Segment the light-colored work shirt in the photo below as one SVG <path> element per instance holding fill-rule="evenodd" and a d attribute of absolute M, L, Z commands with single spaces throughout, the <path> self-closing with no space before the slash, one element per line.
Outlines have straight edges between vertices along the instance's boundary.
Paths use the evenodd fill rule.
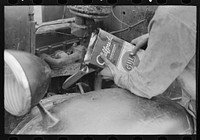
<path fill-rule="evenodd" d="M 136 95 L 144 97 L 149 99 L 164 92 L 177 77 L 182 87 L 183 95 L 181 104 L 187 109 L 193 104 L 193 109 L 191 110 L 195 113 L 194 104 L 196 100 L 196 48 L 196 6 L 162 6 L 157 9 L 153 18 L 150 23 L 148 28 L 149 34 L 148 46 L 143 57 L 140 61 L 139 65 L 133 69 L 128 73 L 124 73 L 120 71 L 115 77 L 114 80 L 117 85 L 121 87 L 129 90 Z"/>

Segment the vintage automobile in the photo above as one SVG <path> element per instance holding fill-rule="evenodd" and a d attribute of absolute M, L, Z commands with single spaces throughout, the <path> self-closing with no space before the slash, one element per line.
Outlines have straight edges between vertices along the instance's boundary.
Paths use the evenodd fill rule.
<path fill-rule="evenodd" d="M 75 62 L 60 70 L 53 70 L 44 60 L 40 58 L 40 54 L 45 53 L 52 56 L 56 54 L 57 50 L 63 50 L 70 55 L 74 54 L 74 50 L 70 48 L 74 43 L 88 45 L 88 37 L 94 27 L 82 24 L 94 25 L 94 19 L 102 19 L 102 13 L 81 13 L 76 11 L 76 7 L 71 7 L 72 13 L 76 15 L 75 22 L 73 18 L 65 22 L 59 23 L 54 21 L 41 25 L 49 27 L 39 30 L 41 26 L 37 29 L 36 38 L 36 47 L 34 47 L 34 41 L 29 42 L 29 49 L 25 48 L 19 49 L 23 45 L 28 45 L 21 43 L 27 39 L 23 39 L 18 42 L 18 50 L 9 47 L 4 50 L 4 100 L 4 106 L 7 117 L 5 117 L 5 127 L 10 129 L 12 121 L 20 120 L 12 129 L 5 131 L 5 133 L 16 134 L 105 134 L 191 134 L 193 131 L 193 125 L 191 116 L 186 111 L 183 107 L 163 94 L 149 99 L 142 98 L 135 95 L 127 90 L 115 86 L 112 81 L 101 80 L 98 75 L 96 70 L 88 74 L 77 80 L 79 84 L 74 84 L 66 89 L 62 89 L 62 84 L 69 76 L 79 70 L 81 62 Z M 11 24 L 8 24 L 10 20 L 11 16 L 9 8 L 12 8 L 7 6 L 5 20 L 7 24 L 5 29 L 7 36 L 11 34 Z M 71 36 L 67 39 L 55 35 L 55 31 L 61 34 L 70 34 Z M 53 27 L 54 33 L 49 33 Z M 127 11 L 123 11 L 122 14 L 126 14 Z M 9 41 L 5 45 L 10 46 Z M 32 39 L 34 35 L 29 34 Z M 15 10 L 19 12 L 20 10 L 16 8 Z M 78 9 L 82 9 L 78 5 Z M 55 37 L 55 41 L 51 39 Z M 12 42 L 16 43 L 16 39 Z M 87 31 L 84 27 L 87 26 Z M 120 9 L 126 9 L 124 7 Z M 44 41 L 46 37 L 47 41 Z M 55 26 L 57 24 L 60 26 Z"/>

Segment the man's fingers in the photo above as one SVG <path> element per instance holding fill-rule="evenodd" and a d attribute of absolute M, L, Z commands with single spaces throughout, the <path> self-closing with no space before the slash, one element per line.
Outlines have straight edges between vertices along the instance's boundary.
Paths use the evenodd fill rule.
<path fill-rule="evenodd" d="M 106 57 L 103 53 L 100 53 L 101 58 L 104 60 L 106 66 L 107 66 L 112 70 L 114 71 L 115 66 L 113 66 L 115 65 L 111 63 Z"/>
<path fill-rule="evenodd" d="M 149 36 L 148 32 L 147 34 L 145 34 L 136 38 L 131 41 L 131 44 L 136 45 L 137 44 L 142 40 L 148 40 Z"/>
<path fill-rule="evenodd" d="M 131 44 L 136 45 L 138 41 L 137 39 L 133 39 L 131 42 Z"/>
<path fill-rule="evenodd" d="M 101 58 L 102 58 L 107 66 L 112 66 L 113 65 L 106 57 L 103 53 L 100 53 Z"/>
<path fill-rule="evenodd" d="M 117 70 L 116 66 L 109 61 L 103 53 L 100 53 L 101 58 L 104 60 L 106 66 L 108 66 L 111 71 L 113 75 L 114 76 Z"/>
<path fill-rule="evenodd" d="M 138 37 L 132 40 L 131 43 L 131 44 L 135 45 L 140 41 L 142 37 L 140 37 L 142 36 Z"/>

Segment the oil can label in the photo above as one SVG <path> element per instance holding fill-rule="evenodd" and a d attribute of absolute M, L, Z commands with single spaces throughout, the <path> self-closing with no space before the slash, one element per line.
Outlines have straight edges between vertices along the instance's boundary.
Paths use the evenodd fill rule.
<path fill-rule="evenodd" d="M 134 66 L 134 58 L 130 57 L 130 54 L 131 52 L 134 47 L 135 46 L 131 44 L 111 34 L 100 29 L 96 40 L 94 44 L 90 59 L 90 64 L 103 68 L 105 67 L 104 62 L 100 56 L 101 51 L 106 57 L 109 60 L 120 70 L 125 71 L 131 71 Z"/>
<path fill-rule="evenodd" d="M 114 40 L 113 41 L 113 36 L 112 36 L 106 35 L 108 36 L 99 36 L 99 38 L 97 41 L 97 44 L 95 45 L 100 47 L 97 48 L 96 46 L 94 51 L 93 50 L 92 61 L 93 59 L 92 63 L 94 60 L 94 63 L 102 67 L 104 67 L 104 62 L 101 58 L 100 55 L 101 51 L 107 58 L 109 60 L 114 64 L 116 65 L 118 61 L 118 56 L 120 55 L 122 47 L 120 43 L 119 45 L 119 42 L 118 42 Z"/>

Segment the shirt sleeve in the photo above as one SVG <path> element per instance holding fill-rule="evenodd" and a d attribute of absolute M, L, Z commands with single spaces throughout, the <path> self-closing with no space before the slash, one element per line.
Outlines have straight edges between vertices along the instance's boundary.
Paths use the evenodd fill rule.
<path fill-rule="evenodd" d="M 170 85 L 183 71 L 189 62 L 195 54 L 196 31 L 186 23 L 181 21 L 179 18 L 172 14 L 167 12 L 167 10 L 158 9 L 156 13 L 151 21 L 149 25 L 149 35 L 148 46 L 145 52 L 144 57 L 140 60 L 140 64 L 129 72 L 130 73 L 125 73 L 121 71 L 115 75 L 114 80 L 117 85 L 121 87 L 129 90 L 136 95 L 141 96 L 146 98 L 150 98 L 159 94 L 163 93 Z"/>

